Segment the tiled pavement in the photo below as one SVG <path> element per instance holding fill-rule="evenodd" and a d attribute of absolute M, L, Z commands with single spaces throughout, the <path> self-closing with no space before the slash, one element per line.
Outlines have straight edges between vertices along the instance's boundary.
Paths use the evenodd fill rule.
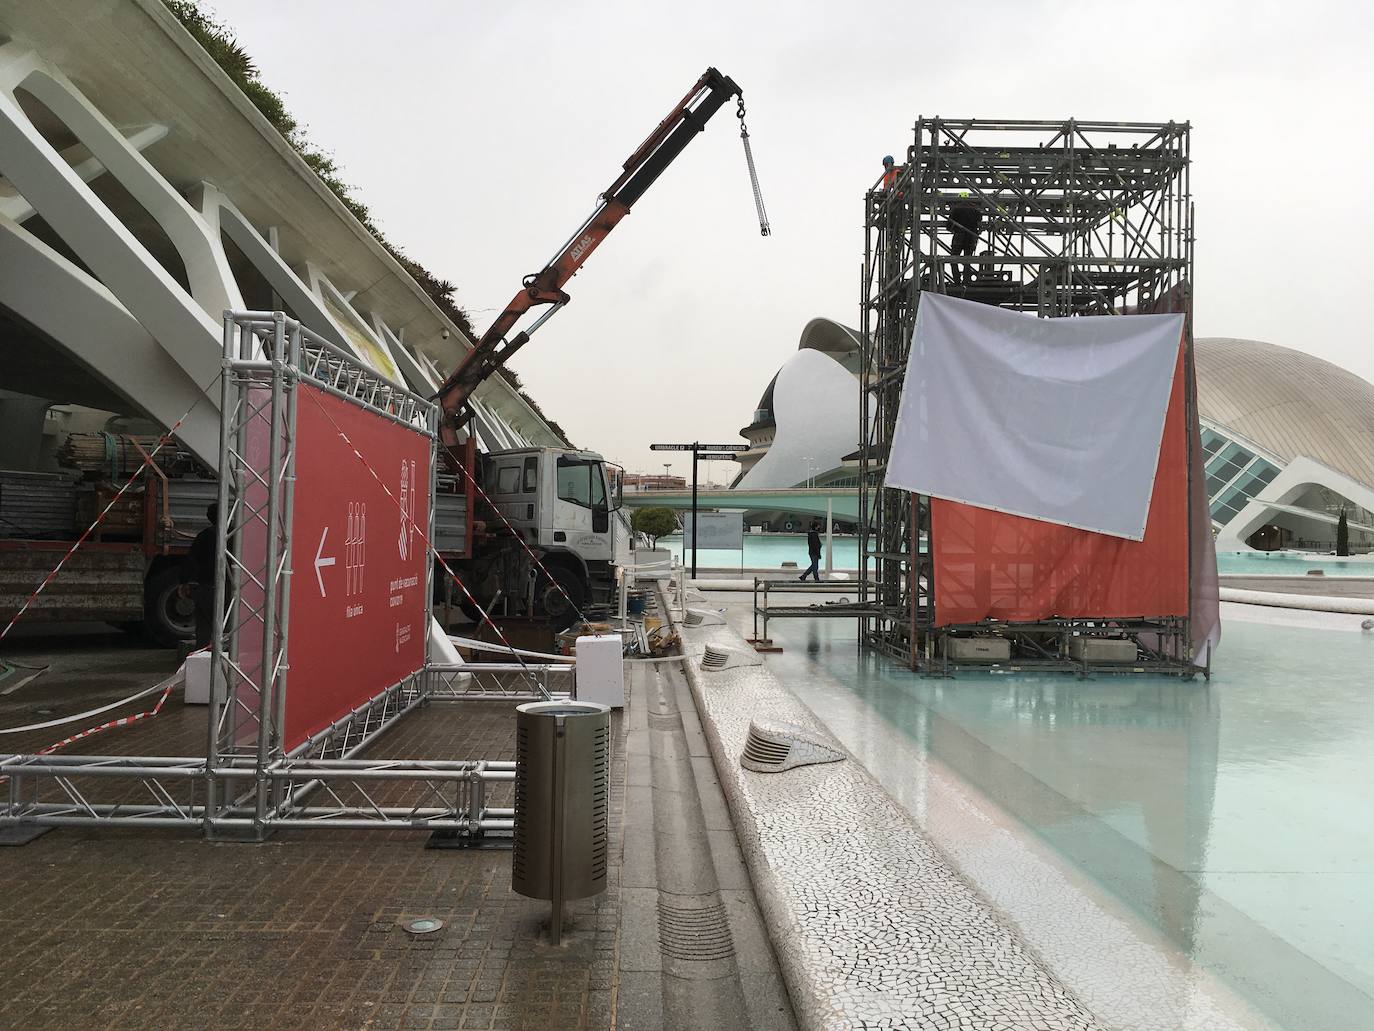
<path fill-rule="evenodd" d="M 509 851 L 426 850 L 421 832 L 282 832 L 263 844 L 208 843 L 195 833 L 59 829 L 24 847 L 0 850 L 0 1029 L 322 1028 L 610 1028 L 614 1007 L 624 795 L 623 748 L 618 746 L 611 788 L 613 857 L 604 896 L 569 904 L 572 923 L 560 948 L 546 945 L 547 905 L 511 893 Z M 507 759 L 514 757 L 514 717 L 508 702 L 440 703 L 408 716 L 375 746 L 374 755 Z M 90 752 L 138 754 L 199 739 L 205 710 L 183 706 L 175 694 L 161 717 L 90 743 Z M 434 935 L 413 938 L 401 925 L 416 916 L 438 917 L 446 926 Z M 165 656 L 130 651 L 124 668 L 168 662 Z M 44 693 L 60 688 L 63 670 L 54 670 Z M 5 726 L 25 721 L 14 710 L 1 714 Z M 623 745 L 618 714 L 612 728 Z"/>

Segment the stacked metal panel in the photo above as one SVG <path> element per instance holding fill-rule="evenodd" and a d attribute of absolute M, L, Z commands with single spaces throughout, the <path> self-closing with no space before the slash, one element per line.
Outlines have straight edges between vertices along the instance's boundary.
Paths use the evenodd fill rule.
<path fill-rule="evenodd" d="M 40 473 L 0 470 L 0 538 L 51 539 L 66 537 L 74 531 L 76 520 L 76 477 L 66 473 Z"/>

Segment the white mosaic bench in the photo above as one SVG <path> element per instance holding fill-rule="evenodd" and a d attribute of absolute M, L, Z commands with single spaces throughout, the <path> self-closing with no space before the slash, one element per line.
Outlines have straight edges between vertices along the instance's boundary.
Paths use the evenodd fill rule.
<path fill-rule="evenodd" d="M 854 759 L 769 773 L 745 771 L 738 762 L 754 718 L 793 723 L 833 748 L 844 749 L 807 708 L 764 666 L 735 666 L 705 673 L 690 658 L 684 665 L 746 861 L 801 1026 L 808 1029 L 933 1028 L 978 1031 L 1086 1031 L 1100 1027 L 1075 996 L 1041 965 L 1015 932 L 957 872 L 880 784 Z M 679 628 L 686 653 L 700 655 L 707 644 L 734 649 L 749 647 L 728 624 Z"/>

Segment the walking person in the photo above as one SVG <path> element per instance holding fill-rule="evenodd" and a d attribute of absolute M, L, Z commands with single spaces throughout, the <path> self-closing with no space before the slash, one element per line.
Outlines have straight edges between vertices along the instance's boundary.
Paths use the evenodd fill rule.
<path fill-rule="evenodd" d="M 813 520 L 807 535 L 810 564 L 798 580 L 805 581 L 808 575 L 812 576 L 815 582 L 820 582 L 818 570 L 819 562 L 822 556 L 822 545 L 819 531 L 820 525 L 818 521 Z"/>

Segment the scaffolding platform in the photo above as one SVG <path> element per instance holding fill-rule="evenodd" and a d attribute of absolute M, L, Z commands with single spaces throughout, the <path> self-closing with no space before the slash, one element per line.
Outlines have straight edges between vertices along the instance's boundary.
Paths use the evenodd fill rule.
<path fill-rule="evenodd" d="M 1007 638 L 1015 667 L 1085 673 L 1084 663 L 1067 655 L 1066 643 L 1077 634 L 1104 633 L 1141 641 L 1136 663 L 1108 664 L 1115 672 L 1169 672 L 1187 677 L 1203 671 L 1192 663 L 1189 620 L 1057 619 L 1035 624 L 943 624 L 935 613 L 935 569 L 924 547 L 930 531 L 930 499 L 882 486 L 897 418 L 917 309 L 923 292 L 932 291 L 1045 317 L 1104 316 L 1161 310 L 1167 304 L 1189 316 L 1184 344 L 1191 365 L 1192 325 L 1193 206 L 1190 189 L 1190 125 L 1185 122 L 1158 123 L 924 118 L 917 118 L 904 164 L 888 188 L 879 180 L 865 194 L 865 254 L 861 289 L 860 514 L 859 633 L 861 644 L 917 669 L 943 675 L 961 668 L 989 668 L 989 664 L 948 658 L 949 641 L 978 634 Z M 952 213 L 961 206 L 978 210 L 974 253 L 955 254 Z M 1189 421 L 1197 419 L 1192 383 L 1186 397 Z"/>
<path fill-rule="evenodd" d="M 860 585 L 858 581 L 834 581 L 804 582 L 794 579 L 780 580 L 755 577 L 753 591 L 754 633 L 748 640 L 758 651 L 782 651 L 774 647 L 768 632 L 769 619 L 796 617 L 819 618 L 859 618 L 873 615 L 872 607 L 860 601 L 848 602 L 848 596 L 858 597 Z M 841 596 L 842 600 L 837 602 L 771 605 L 769 599 L 773 594 L 833 594 Z"/>

